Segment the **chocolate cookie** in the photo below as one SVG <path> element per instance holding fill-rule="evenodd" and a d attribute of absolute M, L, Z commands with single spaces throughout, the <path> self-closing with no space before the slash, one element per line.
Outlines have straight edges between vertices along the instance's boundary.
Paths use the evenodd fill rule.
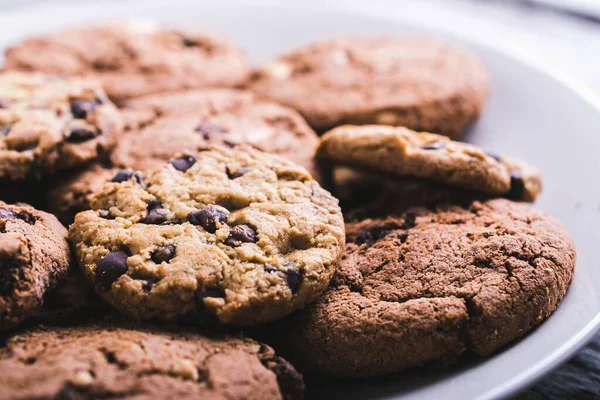
<path fill-rule="evenodd" d="M 0 180 L 10 180 L 37 179 L 54 173 L 59 170 L 69 169 L 96 158 L 103 152 L 113 146 L 121 129 L 121 120 L 117 110 L 108 100 L 100 87 L 86 80 L 75 79 L 66 79 L 38 74 L 14 73 L 0 73 Z"/>
<path fill-rule="evenodd" d="M 353 37 L 343 39 L 318 42 L 283 55 L 258 72 L 248 84 L 251 89 L 267 97 L 297 109 L 317 131 L 323 131 L 341 124 L 381 124 L 401 126 L 444 134 L 455 138 L 460 136 L 465 127 L 477 118 L 483 107 L 488 93 L 489 79 L 486 70 L 477 59 L 459 50 L 437 41 L 417 38 Z"/>
<path fill-rule="evenodd" d="M 423 178 L 466 189 L 473 190 L 496 196 L 505 196 L 513 199 L 531 202 L 535 200 L 541 190 L 541 179 L 537 170 L 533 167 L 523 162 L 486 152 L 476 146 L 465 143 L 453 141 L 444 136 L 423 132 L 417 133 L 406 128 L 377 125 L 365 126 L 341 126 L 330 131 L 322 137 L 317 153 L 319 157 L 338 163 L 407 177 Z"/>
<path fill-rule="evenodd" d="M 6 399 L 76 399 L 109 398 L 146 399 L 154 398 L 243 399 L 277 399 L 294 400 L 302 398 L 304 387 L 301 375 L 287 362 L 276 355 L 270 347 L 249 339 L 219 336 L 207 337 L 195 332 L 172 327 L 137 327 L 131 324 L 98 323 L 81 326 L 49 329 L 42 327 L 13 335 L 0 351 L 0 391 Z"/>
<path fill-rule="evenodd" d="M 172 159 L 161 168 L 124 179 L 114 179 L 92 198 L 92 210 L 79 213 L 70 228 L 70 238 L 75 248 L 77 259 L 89 282 L 115 307 L 135 318 L 173 320 L 191 315 L 199 321 L 207 321 L 217 317 L 221 322 L 244 325 L 275 320 L 313 301 L 325 290 L 343 250 L 344 238 L 343 220 L 336 199 L 318 185 L 304 169 L 284 160 L 244 146 L 231 150 L 216 147 L 195 155 L 183 154 Z"/>
<path fill-rule="evenodd" d="M 58 284 L 67 274 L 70 258 L 70 252 L 67 240 L 67 230 L 51 215 L 37 210 L 25 204 L 10 205 L 0 201 L 0 330 L 10 328 L 15 326 L 41 306 L 44 294 Z"/>
<path fill-rule="evenodd" d="M 290 359 L 306 369 L 332 375 L 362 377 L 379 375 L 410 368 L 454 362 L 467 355 L 488 356 L 527 333 L 555 310 L 571 282 L 576 258 L 574 245 L 567 231 L 552 218 L 523 204 L 503 199 L 482 202 L 476 201 L 465 207 L 446 205 L 435 209 L 413 208 L 397 218 L 371 219 L 346 225 L 347 237 L 346 250 L 329 289 L 314 303 L 285 321 L 285 327 L 278 330 L 282 346 L 290 355 Z"/>
<path fill-rule="evenodd" d="M 210 86 L 234 86 L 244 82 L 249 72 L 249 64 L 245 55 L 224 38 L 178 30 L 164 29 L 149 21 L 129 21 L 102 25 L 74 28 L 44 36 L 28 39 L 9 48 L 5 55 L 5 70 L 38 71 L 54 74 L 91 77 L 100 82 L 112 100 L 119 103 L 131 98 L 147 94 Z"/>
<path fill-rule="evenodd" d="M 195 151 L 206 148 L 210 143 L 230 147 L 236 144 L 245 143 L 267 152 L 276 154 L 295 162 L 304 167 L 320 182 L 324 182 L 325 173 L 315 160 L 314 155 L 318 142 L 317 136 L 297 112 L 268 101 L 261 100 L 249 92 L 230 89 L 212 89 L 191 91 L 173 94 L 148 96 L 131 102 L 124 111 L 129 127 L 135 131 L 123 136 L 112 153 L 109 167 L 96 165 L 58 182 L 49 193 L 49 209 L 56 213 L 65 224 L 70 223 L 76 213 L 89 208 L 89 199 L 94 192 L 100 189 L 103 183 L 114 176 L 120 170 L 142 170 L 162 165 L 175 154 L 182 151 Z"/>

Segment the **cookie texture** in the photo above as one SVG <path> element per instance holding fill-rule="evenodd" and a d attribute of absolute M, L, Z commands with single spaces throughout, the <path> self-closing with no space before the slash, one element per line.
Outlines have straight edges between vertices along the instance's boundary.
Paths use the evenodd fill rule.
<path fill-rule="evenodd" d="M 57 171 L 72 168 L 94 159 L 113 146 L 122 128 L 120 117 L 116 109 L 99 86 L 90 81 L 73 78 L 69 79 L 39 74 L 15 73 L 0 73 L 0 186 L 2 180 L 40 179 Z"/>
<path fill-rule="evenodd" d="M 547 317 L 555 310 L 571 282 L 576 258 L 574 244 L 565 229 L 552 218 L 524 204 L 502 199 L 475 201 L 466 207 L 447 205 L 431 209 L 414 208 L 397 217 L 370 219 L 346 225 L 347 243 L 345 252 L 329 289 L 314 303 L 285 321 L 285 334 L 280 336 L 280 345 L 300 369 L 341 376 L 368 377 L 416 367 L 453 363 L 466 356 L 488 356 L 512 341 L 521 337 Z"/>
<path fill-rule="evenodd" d="M 90 196 L 119 170 L 141 170 L 161 166 L 175 154 L 182 151 L 198 151 L 210 145 L 234 146 L 238 144 L 249 144 L 260 150 L 278 155 L 304 166 L 318 182 L 326 182 L 326 170 L 314 157 L 318 141 L 317 136 L 297 112 L 269 101 L 259 99 L 250 92 L 230 89 L 209 89 L 148 96 L 129 102 L 123 111 L 127 125 L 131 132 L 123 136 L 111 154 L 109 163 L 95 165 L 57 182 L 49 193 L 49 209 L 56 213 L 64 223 L 70 223 L 77 212 L 88 209 Z"/>
<path fill-rule="evenodd" d="M 52 328 L 41 327 L 13 335 L 0 351 L 0 387 L 5 399 L 51 399 L 117 398 L 138 399 L 161 398 L 261 399 L 277 399 L 292 400 L 301 399 L 304 387 L 302 378 L 289 363 L 276 355 L 270 347 L 249 339 L 222 336 L 206 337 L 196 332 L 170 327 L 136 327 L 131 324 L 98 323 L 72 327 Z"/>
<path fill-rule="evenodd" d="M 244 325 L 276 320 L 314 300 L 325 290 L 343 250 L 344 228 L 339 203 L 299 166 L 245 146 L 238 146 L 232 150 L 215 147 L 196 155 L 182 154 L 172 159 L 161 168 L 118 182 L 107 183 L 92 199 L 92 210 L 79 213 L 70 229 L 70 238 L 75 247 L 77 259 L 89 282 L 115 307 L 135 318 L 171 320 L 191 316 L 204 323 L 217 317 L 221 322 Z"/>
<path fill-rule="evenodd" d="M 35 209 L 30 206 L 23 204 L 10 205 L 0 201 L 0 330 L 11 328 L 17 325 L 41 306 L 44 294 L 58 284 L 67 275 L 70 259 L 70 252 L 67 240 L 67 231 L 54 216 Z"/>
<path fill-rule="evenodd" d="M 329 131 L 322 138 L 317 152 L 318 156 L 336 163 L 345 164 L 353 167 L 389 173 L 405 177 L 422 178 L 469 190 L 479 191 L 489 195 L 503 196 L 518 200 L 531 202 L 535 200 L 542 188 L 541 177 L 535 168 L 521 161 L 495 155 L 470 144 L 453 141 L 444 136 L 425 132 L 416 132 L 405 128 L 376 125 L 342 126 Z"/>
<path fill-rule="evenodd" d="M 150 21 L 134 21 L 117 22 L 101 25 L 73 28 L 23 41 L 7 49 L 5 56 L 5 70 L 37 71 L 60 75 L 92 77 L 99 81 L 113 101 L 121 103 L 131 98 L 147 94 L 201 87 L 224 86 L 234 86 L 244 82 L 249 72 L 249 64 L 245 55 L 227 40 L 217 36 L 164 28 Z"/>
<path fill-rule="evenodd" d="M 438 41 L 418 38 L 350 37 L 340 39 L 317 42 L 283 55 L 272 62 L 253 76 L 248 85 L 252 90 L 298 110 L 317 131 L 324 131 L 340 124 L 381 124 L 401 126 L 443 134 L 453 137 L 459 137 L 466 126 L 476 119 L 484 106 L 489 89 L 488 75 L 483 65 L 474 57 Z"/>

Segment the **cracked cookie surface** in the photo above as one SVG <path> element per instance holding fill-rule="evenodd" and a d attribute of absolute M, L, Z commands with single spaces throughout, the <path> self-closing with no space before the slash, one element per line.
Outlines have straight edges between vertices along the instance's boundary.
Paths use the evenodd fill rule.
<path fill-rule="evenodd" d="M 60 75 L 92 77 L 101 83 L 111 99 L 118 103 L 147 94 L 201 87 L 234 86 L 244 82 L 249 72 L 249 64 L 245 55 L 227 40 L 217 36 L 164 28 L 150 21 L 137 21 L 133 20 L 71 29 L 26 40 L 11 47 L 5 52 L 5 70 L 37 71 Z"/>
<path fill-rule="evenodd" d="M 231 147 L 237 144 L 249 144 L 260 150 L 278 155 L 295 162 L 304 167 L 319 181 L 323 181 L 324 174 L 314 157 L 318 141 L 317 136 L 296 111 L 269 101 L 259 99 L 250 92 L 230 89 L 208 89 L 142 97 L 130 102 L 123 111 L 127 123 L 133 131 L 123 136 L 111 154 L 109 166 L 94 165 L 56 184 L 48 196 L 49 208 L 58 215 L 63 222 L 70 223 L 77 212 L 89 209 L 89 198 L 96 191 L 120 169 L 141 170 L 160 166 L 178 152 L 200 150 L 212 144 Z"/>
<path fill-rule="evenodd" d="M 365 126 L 340 126 L 328 132 L 322 137 L 317 153 L 319 157 L 333 162 L 370 170 L 389 173 L 404 177 L 422 178 L 465 189 L 477 191 L 490 195 L 508 197 L 516 200 L 533 202 L 542 190 L 541 176 L 535 168 L 521 161 L 489 153 L 473 145 L 461 142 L 453 141 L 444 136 L 425 132 L 417 132 L 401 127 L 394 127 L 379 125 L 367 125 Z"/>
<path fill-rule="evenodd" d="M 92 210 L 79 213 L 70 229 L 70 236 L 80 265 L 89 282 L 115 307 L 135 318 L 173 320 L 191 315 L 202 322 L 217 317 L 221 322 L 244 325 L 276 320 L 314 300 L 327 286 L 343 250 L 344 240 L 343 219 L 337 201 L 302 168 L 292 163 L 245 146 L 238 146 L 232 150 L 215 147 L 196 155 L 182 154 L 160 168 L 144 174 L 134 175 L 108 183 L 92 199 Z"/>
<path fill-rule="evenodd" d="M 366 377 L 417 367 L 455 362 L 465 355 L 488 356 L 512 341 L 521 337 L 547 317 L 555 310 L 571 282 L 576 258 L 574 245 L 567 231 L 552 218 L 526 205 L 503 199 L 495 199 L 483 202 L 477 201 L 466 207 L 447 205 L 436 209 L 412 208 L 399 217 L 366 220 L 346 225 L 347 243 L 345 252 L 329 289 L 314 303 L 284 321 L 286 334 L 280 336 L 281 349 L 300 370 L 343 376 Z"/>
<path fill-rule="evenodd" d="M 5 398 L 17 399 L 48 398 L 116 398 L 139 399 L 162 398 L 267 399 L 297 400 L 302 398 L 304 386 L 302 378 L 289 363 L 276 355 L 270 347 L 249 339 L 220 336 L 206 337 L 197 332 L 171 327 L 142 327 L 123 323 L 102 323 L 51 329 L 42 327 L 13 335 L 0 351 L 0 387 Z"/>
<path fill-rule="evenodd" d="M 473 57 L 438 41 L 413 38 L 351 37 L 341 39 L 318 42 L 283 55 L 272 62 L 253 76 L 247 86 L 260 94 L 297 109 L 317 131 L 323 131 L 342 124 L 370 124 L 375 123 L 408 127 L 412 129 L 429 131 L 456 137 L 461 135 L 465 127 L 477 118 L 483 108 L 488 92 L 488 75 L 482 64 Z"/>
<path fill-rule="evenodd" d="M 10 328 L 15 326 L 38 309 L 42 304 L 42 298 L 46 292 L 54 287 L 66 277 L 70 260 L 70 252 L 67 240 L 67 231 L 53 215 L 37 210 L 25 204 L 10 205 L 0 201 L 0 330 Z"/>
<path fill-rule="evenodd" d="M 94 159 L 114 145 L 117 136 L 122 129 L 120 116 L 114 105 L 108 100 L 102 89 L 93 82 L 76 78 L 64 78 L 35 74 L 8 72 L 0 74 L 0 179 L 17 180 L 38 178 L 52 174 L 59 170 L 69 169 Z"/>

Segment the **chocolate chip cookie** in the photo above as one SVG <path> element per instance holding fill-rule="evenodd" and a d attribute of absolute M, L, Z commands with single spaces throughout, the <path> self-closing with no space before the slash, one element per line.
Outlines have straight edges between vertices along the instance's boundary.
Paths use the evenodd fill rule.
<path fill-rule="evenodd" d="M 59 170 L 69 169 L 94 159 L 114 145 L 117 136 L 121 130 L 121 119 L 115 107 L 108 99 L 100 87 L 89 81 L 75 78 L 68 79 L 38 74 L 16 73 L 0 73 L 0 180 L 10 180 L 37 179 L 54 173 Z"/>
<path fill-rule="evenodd" d="M 401 126 L 443 134 L 456 138 L 460 136 L 466 126 L 475 120 L 481 112 L 487 97 L 489 83 L 488 73 L 478 60 L 462 51 L 435 40 L 414 38 L 370 37 L 353 37 L 314 43 L 281 56 L 253 76 L 247 87 L 267 97 L 297 109 L 317 131 L 324 131 L 340 124 L 381 124 Z"/>
<path fill-rule="evenodd" d="M 67 275 L 70 259 L 70 252 L 67 240 L 67 230 L 59 223 L 55 217 L 24 204 L 10 205 L 0 201 L 0 330 L 7 329 L 15 326 L 41 306 L 44 294 L 58 284 Z"/>
<path fill-rule="evenodd" d="M 343 220 L 337 201 L 302 168 L 292 163 L 245 146 L 238 146 L 232 150 L 216 147 L 196 154 L 182 154 L 173 158 L 161 168 L 142 174 L 133 174 L 127 179 L 114 179 L 92 197 L 92 209 L 78 214 L 70 228 L 70 238 L 74 246 L 77 259 L 88 280 L 113 306 L 135 318 L 144 319 L 156 318 L 171 321 L 190 316 L 203 323 L 218 318 L 221 322 L 242 325 L 273 321 L 315 300 L 326 288 L 343 250 L 344 238 Z"/>
<path fill-rule="evenodd" d="M 445 205 L 433 209 L 413 208 L 400 216 L 383 219 L 370 219 L 346 225 L 347 237 L 346 250 L 329 289 L 314 303 L 285 321 L 285 328 L 279 329 L 282 348 L 306 370 L 341 376 L 366 377 L 417 367 L 455 362 L 466 355 L 487 356 L 526 334 L 555 310 L 571 282 L 576 259 L 575 248 L 568 231 L 552 218 L 523 204 L 503 199 L 476 201 L 466 206 Z"/>
<path fill-rule="evenodd" d="M 531 202 L 535 200 L 541 190 L 541 179 L 538 171 L 533 167 L 523 162 L 486 152 L 476 146 L 465 143 L 453 141 L 444 136 L 423 132 L 418 133 L 405 128 L 376 125 L 344 126 L 333 129 L 323 136 L 317 152 L 318 156 L 336 163 L 345 164 L 355 167 L 394 174 L 399 176 L 422 178 L 469 190 L 473 190 L 496 196 L 505 196 L 513 199 Z"/>
<path fill-rule="evenodd" d="M 244 82 L 249 72 L 249 64 L 245 55 L 228 41 L 216 36 L 163 28 L 150 21 L 130 21 L 74 28 L 26 40 L 13 46 L 5 52 L 5 70 L 38 71 L 59 75 L 92 77 L 100 82 L 112 100 L 119 103 L 131 98 L 147 94 L 210 86 L 234 86 Z"/>
<path fill-rule="evenodd" d="M 279 155 L 303 166 L 320 182 L 326 182 L 324 168 L 315 161 L 314 155 L 318 142 L 317 136 L 297 112 L 269 101 L 260 100 L 250 92 L 230 89 L 211 89 L 191 91 L 173 94 L 147 96 L 130 102 L 124 110 L 128 124 L 134 131 L 123 136 L 111 154 L 109 166 L 94 165 L 72 176 L 60 179 L 49 193 L 49 208 L 66 224 L 70 223 L 76 213 L 89 208 L 89 199 L 94 192 L 100 189 L 104 182 L 114 177 L 120 169 L 122 173 L 151 168 L 161 165 L 177 153 L 185 150 L 196 151 L 212 144 L 230 147 L 243 142 L 261 150 Z"/>
<path fill-rule="evenodd" d="M 269 347 L 253 340 L 221 336 L 208 337 L 192 331 L 173 327 L 137 327 L 132 324 L 101 323 L 52 329 L 42 327 L 13 335 L 0 351 L 0 391 L 6 399 L 59 399 L 110 398 L 147 399 L 151 398 L 246 399 L 276 399 L 295 400 L 303 397 L 304 386 L 301 375 Z"/>

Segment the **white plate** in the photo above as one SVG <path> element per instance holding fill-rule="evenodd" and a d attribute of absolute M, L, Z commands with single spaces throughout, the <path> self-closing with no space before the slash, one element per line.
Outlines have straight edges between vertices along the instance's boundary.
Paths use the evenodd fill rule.
<path fill-rule="evenodd" d="M 369 17 L 365 13 L 324 11 L 324 6 L 279 6 L 262 1 L 259 7 L 225 2 L 202 4 L 195 2 L 170 1 L 167 6 L 145 1 L 143 5 L 132 2 L 113 2 L 91 3 L 55 1 L 9 11 L 0 16 L 1 35 L 0 47 L 29 35 L 94 20 L 134 17 L 149 17 L 169 23 L 194 26 L 226 34 L 246 49 L 258 64 L 280 52 L 311 40 L 346 33 L 411 33 L 441 36 L 474 52 L 487 64 L 493 76 L 493 95 L 482 119 L 469 133 L 468 139 L 492 151 L 521 157 L 539 166 L 543 173 L 545 189 L 536 206 L 554 215 L 566 225 L 575 238 L 578 251 L 578 262 L 574 282 L 556 313 L 527 337 L 487 360 L 443 374 L 399 375 L 368 382 L 311 381 L 310 397 L 424 399 L 488 399 L 508 396 L 528 385 L 565 359 L 592 337 L 600 324 L 600 300 L 597 290 L 600 280 L 600 165 L 597 155 L 600 144 L 600 101 L 580 87 L 557 78 L 540 67 L 472 40 L 458 37 L 425 24 L 410 25 L 411 15 L 395 17 L 371 10 Z"/>

